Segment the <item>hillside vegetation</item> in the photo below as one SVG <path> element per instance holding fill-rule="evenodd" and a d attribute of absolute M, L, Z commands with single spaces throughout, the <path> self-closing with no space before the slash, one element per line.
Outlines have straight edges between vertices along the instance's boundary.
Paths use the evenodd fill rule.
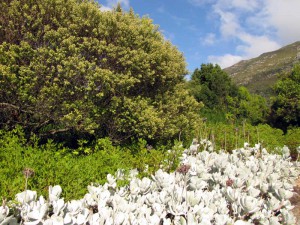
<path fill-rule="evenodd" d="M 265 97 L 269 97 L 274 94 L 272 87 L 278 79 L 278 73 L 283 73 L 290 72 L 295 64 L 300 61 L 300 42 L 296 42 L 286 46 L 275 51 L 271 52 L 264 53 L 258 57 L 248 60 L 244 60 L 230 67 L 224 69 L 232 78 L 233 81 L 238 85 L 242 85 L 248 88 L 251 93 L 259 94 Z"/>

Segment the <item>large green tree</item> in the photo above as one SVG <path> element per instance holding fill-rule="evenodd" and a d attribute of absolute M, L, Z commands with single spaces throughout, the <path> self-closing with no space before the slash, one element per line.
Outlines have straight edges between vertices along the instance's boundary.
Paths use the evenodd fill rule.
<path fill-rule="evenodd" d="M 100 137 L 108 136 L 115 141 L 123 141 L 129 138 L 162 139 L 166 140 L 182 134 L 182 130 L 186 131 L 193 128 L 191 119 L 195 119 L 199 105 L 194 99 L 190 98 L 186 92 L 179 91 L 178 85 L 183 84 L 186 71 L 186 65 L 182 53 L 161 35 L 158 29 L 149 18 L 136 16 L 133 11 L 125 12 L 119 7 L 115 10 L 107 12 L 101 11 L 101 6 L 88 0 L 42 0 L 38 1 L 26 0 L 2 0 L 0 4 L 1 11 L 0 18 L 0 128 L 12 128 L 18 123 L 27 131 L 47 136 L 51 134 L 66 133 L 85 133 Z M 171 112 L 175 114 L 170 121 L 168 117 Z M 173 127 L 180 122 L 180 128 Z M 176 94 L 180 97 L 173 101 Z"/>
<path fill-rule="evenodd" d="M 192 93 L 197 100 L 203 102 L 206 107 L 211 108 L 222 108 L 226 107 L 226 96 L 236 94 L 237 88 L 232 82 L 230 78 L 226 72 L 222 70 L 219 65 L 207 64 L 202 64 L 200 69 L 196 68 L 191 77 L 191 83 L 190 85 Z"/>
<path fill-rule="evenodd" d="M 281 74 L 281 76 L 277 83 L 275 84 L 274 89 L 276 96 L 272 99 L 272 103 L 270 117 L 270 121 L 273 126 L 283 129 L 286 132 L 289 126 L 300 126 L 300 64 L 296 64 L 293 69 L 291 73 Z"/>
<path fill-rule="evenodd" d="M 200 69 L 197 68 L 192 75 L 189 84 L 189 88 L 191 93 L 199 102 L 203 102 L 205 107 L 202 110 L 202 114 L 212 120 L 217 122 L 228 120 L 233 121 L 246 119 L 253 124 L 257 124 L 265 121 L 268 110 L 265 99 L 258 95 L 253 95 L 244 87 L 237 87 L 232 81 L 229 75 L 221 69 L 219 65 L 207 64 L 202 64 Z"/>

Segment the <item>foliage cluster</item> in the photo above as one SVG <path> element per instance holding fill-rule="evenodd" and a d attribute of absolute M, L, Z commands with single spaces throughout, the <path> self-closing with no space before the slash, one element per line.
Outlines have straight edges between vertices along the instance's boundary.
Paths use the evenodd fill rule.
<path fill-rule="evenodd" d="M 192 93 L 197 101 L 202 101 L 207 108 L 223 108 L 227 105 L 227 101 L 226 97 L 229 96 L 236 95 L 237 91 L 237 86 L 233 84 L 229 76 L 218 65 L 208 64 L 202 64 L 200 69 L 196 68 L 191 77 L 191 89 Z"/>
<path fill-rule="evenodd" d="M 0 128 L 11 129 L 20 124 L 28 134 L 32 132 L 45 139 L 50 138 L 65 139 L 71 137 L 76 140 L 84 137 L 91 139 L 109 137 L 113 142 L 120 143 L 128 140 L 141 138 L 149 140 L 167 140 L 171 138 L 183 138 L 194 128 L 197 118 L 200 105 L 181 87 L 186 74 L 185 61 L 181 52 L 169 42 L 165 40 L 163 36 L 149 18 L 145 17 L 141 18 L 132 11 L 126 13 L 119 7 L 112 11 L 106 12 L 101 11 L 101 6 L 91 1 L 65 0 L 67 1 L 51 0 L 32 1 L 6 0 L 0 2 L 1 13 L 0 18 Z"/>
<path fill-rule="evenodd" d="M 38 146 L 38 141 L 33 135 L 29 145 L 21 129 L 15 129 L 9 132 L 0 131 L 0 196 L 13 199 L 15 194 L 25 189 L 25 178 L 22 171 L 27 168 L 34 170 L 34 175 L 28 179 L 28 189 L 35 189 L 39 190 L 41 195 L 47 193 L 49 186 L 55 184 L 63 186 L 65 191 L 62 195 L 67 199 L 83 197 L 86 192 L 86 187 L 92 183 L 97 184 L 103 184 L 106 180 L 107 174 L 113 174 L 118 170 L 124 170 L 125 173 L 136 167 L 141 176 L 148 176 L 160 168 L 164 168 L 168 171 L 174 171 L 178 164 L 178 156 L 180 156 L 183 150 L 178 142 L 177 151 L 169 152 L 165 149 L 153 149 L 149 146 L 145 146 L 146 142 L 141 140 L 130 148 L 126 147 L 113 146 L 111 141 L 106 138 L 97 140 L 93 146 L 83 146 L 75 150 L 66 148 L 58 145 L 50 141 L 44 145 Z"/>
<path fill-rule="evenodd" d="M 300 132 L 300 128 L 290 128 L 286 134 L 281 130 L 282 129 L 274 128 L 267 124 L 252 125 L 244 121 L 240 124 L 228 124 L 220 122 L 216 123 L 212 123 L 206 122 L 202 123 L 199 127 L 199 131 L 197 137 L 199 140 L 204 139 L 211 140 L 216 149 L 222 149 L 227 152 L 231 149 L 235 149 L 243 146 L 245 142 L 246 142 L 252 145 L 260 143 L 262 147 L 267 148 L 270 153 L 274 153 L 279 154 L 278 149 L 285 145 L 289 147 L 292 156 L 295 161 L 297 158 L 297 147 L 300 146 L 300 141 L 299 137 Z"/>
<path fill-rule="evenodd" d="M 279 75 L 279 79 L 274 88 L 276 96 L 272 98 L 268 106 L 266 99 L 259 95 L 253 94 L 250 93 L 247 88 L 242 86 L 238 87 L 232 82 L 228 74 L 217 65 L 209 64 L 202 64 L 201 69 L 196 69 L 192 75 L 191 79 L 188 83 L 188 89 L 198 102 L 203 102 L 204 106 L 201 111 L 202 116 L 208 117 L 210 122 L 240 123 L 244 120 L 254 125 L 266 123 L 273 127 L 282 129 L 285 133 L 293 127 L 299 127 L 300 123 L 300 64 L 295 64 L 292 72 Z"/>
<path fill-rule="evenodd" d="M 190 92 L 198 102 L 203 102 L 204 106 L 202 110 L 202 115 L 206 117 L 210 117 L 210 121 L 227 122 L 239 122 L 246 119 L 252 124 L 256 124 L 265 122 L 268 110 L 265 99 L 258 95 L 250 94 L 246 87 L 237 87 L 232 81 L 228 74 L 219 67 L 221 66 L 210 64 L 202 64 L 200 69 L 197 68 L 192 75 L 191 80 L 188 85 Z"/>
<path fill-rule="evenodd" d="M 28 181 L 28 188 L 39 190 L 41 194 L 46 194 L 49 185 L 58 184 L 64 187 L 64 191 L 63 195 L 66 199 L 77 198 L 81 197 L 86 191 L 86 186 L 92 183 L 97 184 L 103 184 L 106 180 L 107 174 L 113 174 L 118 170 L 124 170 L 125 174 L 133 168 L 137 169 L 140 177 L 149 176 L 162 167 L 169 172 L 174 171 L 178 166 L 180 162 L 179 158 L 184 150 L 180 142 L 172 147 L 173 151 L 169 151 L 167 147 L 154 148 L 148 145 L 146 141 L 140 140 L 134 144 L 126 147 L 114 146 L 108 138 L 99 139 L 92 145 L 85 145 L 82 143 L 78 149 L 70 149 L 56 144 L 50 141 L 44 145 L 38 146 L 38 139 L 33 136 L 28 143 L 21 129 L 17 129 L 7 132 L 2 130 L 0 133 L 0 177 L 1 181 L 0 186 L 0 195 L 10 199 L 14 198 L 14 194 L 24 190 L 25 179 L 22 172 L 25 168 L 29 168 L 33 170 L 35 174 Z M 215 149 L 222 149 L 228 152 L 232 149 L 243 146 L 244 142 L 254 144 L 259 142 L 273 153 L 280 153 L 276 147 L 282 147 L 285 143 L 290 149 L 293 157 L 296 158 L 296 149 L 300 144 L 299 139 L 300 129 L 289 130 L 285 136 L 280 129 L 274 129 L 267 125 L 253 126 L 245 123 L 244 126 L 227 125 L 222 123 L 208 125 L 204 122 L 199 128 L 198 139 L 208 139 L 212 140 Z"/>
<path fill-rule="evenodd" d="M 291 126 L 300 127 L 300 64 L 296 64 L 293 69 L 291 73 L 286 73 L 280 75 L 279 79 L 274 88 L 276 95 L 272 100 L 272 103 L 270 117 L 269 119 L 271 124 L 275 127 L 278 127 L 286 132 L 290 125 Z"/>

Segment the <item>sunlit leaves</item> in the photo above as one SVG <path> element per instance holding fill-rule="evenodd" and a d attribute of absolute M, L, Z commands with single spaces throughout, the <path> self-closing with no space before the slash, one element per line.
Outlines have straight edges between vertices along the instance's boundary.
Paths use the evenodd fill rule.
<path fill-rule="evenodd" d="M 0 75 L 5 79 L 1 79 L 0 102 L 7 103 L 5 109 L 1 109 L 1 127 L 13 128 L 16 124 L 20 124 L 30 132 L 32 131 L 46 137 L 50 134 L 73 131 L 79 133 L 89 133 L 99 137 L 107 135 L 116 142 L 132 138 L 142 137 L 147 139 L 164 138 L 164 140 L 178 136 L 178 131 L 172 131 L 172 127 L 178 122 L 175 118 L 166 126 L 167 115 L 161 105 L 177 108 L 177 103 L 171 102 L 171 96 L 177 93 L 176 86 L 184 82 L 183 78 L 187 72 L 183 56 L 176 47 L 166 40 L 149 18 L 145 17 L 141 18 L 132 11 L 115 10 L 108 12 L 102 12 L 96 3 L 88 1 L 79 2 L 74 0 L 58 1 L 43 0 L 36 2 L 25 0 L 21 3 L 14 0 L 0 3 L 1 8 L 6 8 L 0 16 L 0 48 Z M 187 124 L 197 115 L 197 105 L 193 103 L 186 92 L 181 92 L 181 98 L 186 99 L 179 103 L 182 110 L 172 115 L 183 122 L 180 129 L 187 131 L 192 127 Z M 12 114 L 16 115 L 16 119 L 11 121 Z M 140 129 L 135 125 L 140 123 Z M 191 103 L 195 108 L 189 107 Z"/>

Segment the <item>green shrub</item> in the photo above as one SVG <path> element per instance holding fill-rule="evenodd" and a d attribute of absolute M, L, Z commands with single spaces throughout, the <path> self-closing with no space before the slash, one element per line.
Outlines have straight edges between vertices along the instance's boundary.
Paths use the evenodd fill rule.
<path fill-rule="evenodd" d="M 288 146 L 291 152 L 292 156 L 294 156 L 294 158 L 296 158 L 298 157 L 297 148 L 298 147 L 300 146 L 300 127 L 296 127 L 298 128 L 294 128 L 288 129 L 286 136 L 285 134 L 285 139 L 284 144 Z"/>
<path fill-rule="evenodd" d="M 113 146 L 112 142 L 107 138 L 96 140 L 94 145 L 80 147 L 76 150 L 66 149 L 54 143 L 49 140 L 45 145 L 38 146 L 38 140 L 34 137 L 27 141 L 22 130 L 19 128 L 10 132 L 0 131 L 0 161 L 1 165 L 0 170 L 0 196 L 10 199 L 14 199 L 14 195 L 26 189 L 38 190 L 38 195 L 43 195 L 47 197 L 48 189 L 49 185 L 62 185 L 64 192 L 62 193 L 66 200 L 71 199 L 82 198 L 86 191 L 87 186 L 92 183 L 105 184 L 107 174 L 114 174 L 119 168 L 128 172 L 130 169 L 137 168 L 141 176 L 148 176 L 156 171 L 162 166 L 166 167 L 171 165 L 172 169 L 176 168 L 178 161 L 163 148 L 150 150 L 145 141 L 141 140 L 133 147 L 137 149 L 135 152 L 128 147 Z M 34 175 L 28 178 L 28 185 L 25 187 L 26 180 L 23 172 L 26 168 L 34 171 Z M 177 153 L 176 157 L 181 155 Z M 170 159 L 173 160 L 171 164 Z"/>
<path fill-rule="evenodd" d="M 68 149 L 56 144 L 50 140 L 44 145 L 38 145 L 38 139 L 33 135 L 28 141 L 25 137 L 21 127 L 9 132 L 0 130 L 0 196 L 10 199 L 14 199 L 14 195 L 26 189 L 31 189 L 38 190 L 38 195 L 43 195 L 47 198 L 48 188 L 51 185 L 61 185 L 64 191 L 63 196 L 66 200 L 82 198 L 86 191 L 87 186 L 92 183 L 101 184 L 105 184 L 107 174 L 114 174 L 119 168 L 127 173 L 135 167 L 139 172 L 139 177 L 149 176 L 160 168 L 170 171 L 174 171 L 178 166 L 180 157 L 184 148 L 181 142 L 176 142 L 172 148 L 165 146 L 157 146 L 154 148 L 147 144 L 146 140 L 140 139 L 128 146 L 115 146 L 108 138 L 98 139 L 94 143 L 89 145 L 83 140 L 78 150 Z M 222 149 L 229 150 L 242 147 L 245 142 L 249 142 L 251 146 L 259 142 L 271 152 L 280 154 L 277 147 L 281 147 L 286 144 L 290 149 L 294 159 L 297 158 L 296 149 L 299 145 L 300 129 L 296 128 L 290 129 L 285 136 L 281 130 L 272 128 L 268 125 L 263 125 L 253 126 L 246 123 L 239 125 L 219 123 L 215 124 L 209 124 L 203 123 L 199 125 L 199 132 L 198 139 L 208 139 L 212 141 L 216 150 Z M 25 169 L 34 171 L 34 175 L 29 177 L 26 183 L 26 178 L 23 173 Z M 125 181 L 119 184 L 125 184 Z"/>
<path fill-rule="evenodd" d="M 27 145 L 21 130 L 12 132 L 5 132 L 1 131 L 0 152 L 0 162 L 1 160 L 0 177 L 1 181 L 0 185 L 0 196 L 12 199 L 15 194 L 25 189 L 25 177 L 22 172 L 25 168 L 29 168 L 34 171 L 34 175 L 28 178 L 28 189 L 39 190 L 40 194 L 45 195 L 48 191 L 48 186 L 58 184 L 62 186 L 64 190 L 63 196 L 67 199 L 82 197 L 86 192 L 86 187 L 93 182 L 103 184 L 106 180 L 106 175 L 109 173 L 114 174 L 117 169 L 127 169 L 131 168 L 130 162 L 132 157 L 129 151 L 124 151 L 118 148 L 110 147 L 106 145 L 105 149 L 101 149 L 87 156 L 82 155 L 78 156 L 71 153 L 64 153 L 65 149 L 58 149 L 58 146 L 50 142 L 42 146 L 32 145 Z"/>

